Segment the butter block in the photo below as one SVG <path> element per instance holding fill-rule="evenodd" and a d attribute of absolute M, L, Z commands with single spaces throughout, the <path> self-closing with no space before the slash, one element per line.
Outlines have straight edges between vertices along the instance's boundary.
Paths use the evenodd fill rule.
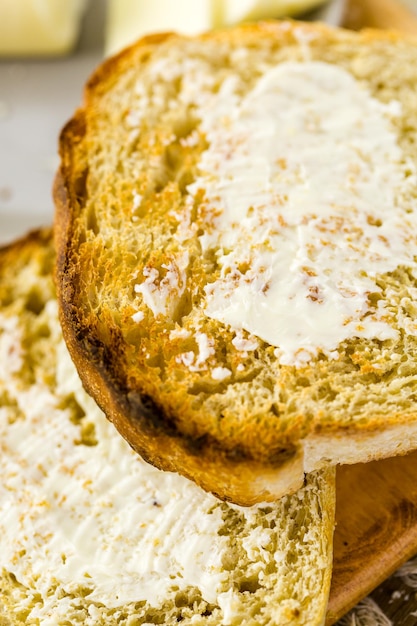
<path fill-rule="evenodd" d="M 133 42 L 140 37 L 150 33 L 168 31 L 175 31 L 184 34 L 195 34 L 211 28 L 213 23 L 213 5 L 211 0 L 109 0 L 108 5 L 106 40 L 105 51 L 107 55 L 113 54 Z"/>
<path fill-rule="evenodd" d="M 245 21 L 251 21 L 268 18 L 278 18 L 286 16 L 295 16 L 314 8 L 324 3 L 324 0 L 225 0 L 227 1 L 217 0 L 219 7 L 219 11 L 222 15 L 221 20 L 223 26 L 229 26 Z"/>
<path fill-rule="evenodd" d="M 0 0 L 0 56 L 31 56 L 62 55 L 71 51 L 76 43 L 80 28 L 82 15 L 86 6 L 86 0 Z"/>
<path fill-rule="evenodd" d="M 174 31 L 184 34 L 197 34 L 206 30 L 236 24 L 240 22 L 260 19 L 296 15 L 324 3 L 324 0 L 154 0 L 108 0 L 108 9 L 105 51 L 107 55 L 113 54 L 140 37 L 153 32 Z"/>

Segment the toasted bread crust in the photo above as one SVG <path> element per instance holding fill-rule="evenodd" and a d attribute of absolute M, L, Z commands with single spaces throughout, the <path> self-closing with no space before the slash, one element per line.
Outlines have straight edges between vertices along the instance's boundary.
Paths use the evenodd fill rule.
<path fill-rule="evenodd" d="M 114 352 L 120 354 L 116 347 L 120 341 L 121 354 L 123 349 L 122 340 L 115 327 L 111 343 L 106 346 L 95 338 L 94 328 L 85 328 L 77 319 L 77 309 L 74 305 L 73 283 L 67 268 L 68 254 L 65 250 L 65 244 L 69 241 L 71 224 L 71 206 L 61 170 L 55 178 L 54 195 L 57 212 L 54 226 L 55 246 L 57 251 L 56 272 L 57 293 L 60 305 L 60 321 L 69 351 L 82 377 L 85 388 L 127 441 L 147 462 L 167 471 L 178 471 L 218 497 L 247 506 L 274 498 L 293 492 L 303 484 L 302 458 L 298 455 L 284 450 L 282 457 L 268 467 L 235 450 L 231 454 L 221 448 L 219 443 L 207 437 L 196 440 L 181 433 L 167 418 L 162 409 L 153 402 L 152 398 L 129 388 L 126 378 L 121 376 L 123 370 L 119 360 L 114 358 Z M 248 486 L 242 494 L 242 484 L 252 485 L 255 477 L 256 489 L 253 493 Z M 275 485 L 277 468 L 279 468 L 279 486 Z M 72 132 L 73 123 L 64 132 Z M 72 203 L 78 201 L 73 196 Z"/>
<path fill-rule="evenodd" d="M 303 485 L 302 457 L 295 451 L 284 449 L 282 455 L 269 467 L 252 459 L 245 453 L 223 450 L 218 442 L 207 437 L 196 440 L 182 433 L 169 421 L 161 408 L 156 405 L 152 399 L 139 391 L 130 389 L 126 378 L 121 376 L 124 369 L 118 359 L 114 360 L 114 353 L 119 354 L 123 352 L 123 340 L 115 327 L 111 343 L 106 346 L 95 338 L 94 328 L 84 328 L 77 318 L 77 309 L 74 305 L 73 283 L 67 268 L 68 254 L 64 248 L 70 237 L 71 221 L 71 208 L 77 201 L 75 196 L 69 201 L 63 173 L 59 171 L 56 176 L 54 186 L 56 213 L 54 228 L 55 246 L 57 251 L 56 270 L 56 281 L 60 307 L 60 322 L 69 351 L 82 377 L 85 388 L 128 442 L 147 462 L 167 471 L 178 471 L 221 499 L 248 506 L 293 492 Z M 72 133 L 74 128 L 79 128 L 77 123 L 71 122 L 64 131 Z M 249 488 L 256 480 L 255 491 Z M 248 486 L 242 493 L 242 484 Z M 277 468 L 279 477 L 276 485 Z M 119 341 L 120 353 L 117 348 Z"/>
<path fill-rule="evenodd" d="M 140 81 L 141 70 L 155 54 L 168 55 L 171 44 L 178 47 L 191 40 L 166 34 L 146 38 L 103 64 L 87 83 L 83 105 L 63 130 L 60 140 L 61 165 L 54 184 L 57 261 L 56 278 L 62 328 L 71 354 L 86 388 L 131 446 L 148 461 L 163 469 L 178 471 L 221 498 L 245 505 L 272 500 L 299 487 L 303 481 L 305 444 L 326 435 L 336 440 L 353 432 L 355 441 L 366 440 L 361 460 L 393 453 L 387 449 L 374 452 L 379 438 L 387 428 L 415 422 L 417 415 L 414 404 L 393 412 L 391 407 L 343 415 L 332 420 L 333 405 L 315 401 L 313 407 L 303 403 L 304 392 L 298 379 L 310 379 L 310 388 L 320 388 L 320 380 L 332 378 L 332 367 L 327 361 L 308 365 L 302 375 L 291 367 L 278 367 L 279 378 L 269 382 L 286 395 L 286 389 L 298 388 L 299 409 L 289 415 L 284 407 L 276 408 L 273 402 L 252 412 L 227 405 L 224 411 L 208 403 L 196 406 L 199 377 L 170 364 L 174 348 L 166 339 L 162 322 L 146 321 L 146 337 L 138 332 L 130 320 L 134 311 L 128 300 L 122 281 L 137 263 L 141 264 L 152 254 L 146 230 L 153 227 L 144 219 L 137 259 L 132 260 L 132 246 L 124 248 L 122 234 L 111 255 L 107 249 L 112 245 L 100 237 L 100 231 L 107 228 L 110 220 L 94 203 L 105 202 L 108 194 L 118 207 L 112 217 L 121 224 L 127 223 L 124 205 L 131 192 L 122 181 L 116 193 L 110 177 L 103 182 L 98 195 L 92 200 L 93 187 L 101 184 L 96 170 L 98 143 L 96 137 L 111 127 L 115 129 L 102 142 L 113 141 L 115 145 L 105 147 L 118 164 L 117 146 L 122 136 L 118 126 L 128 111 L 129 103 L 121 105 L 118 112 L 105 103 L 120 79 L 131 72 Z M 302 60 L 306 41 L 313 35 L 312 57 L 331 61 L 333 47 L 337 48 L 336 61 L 362 70 L 361 61 L 374 47 L 372 64 L 387 45 L 391 66 L 398 50 L 404 56 L 407 46 L 396 33 L 366 32 L 358 35 L 324 27 L 287 22 L 262 24 L 201 36 L 195 45 L 208 46 L 213 54 L 216 47 L 233 49 L 243 46 L 273 49 L 279 63 L 289 49 L 289 57 Z M 224 352 L 233 335 L 207 322 L 203 332 L 219 333 Z M 166 186 L 155 202 L 175 206 L 177 192 Z M 313 443 L 309 448 L 310 458 L 306 465 L 313 469 L 329 462 L 319 451 L 315 459 Z M 220 402 L 226 386 L 220 384 L 212 389 Z M 210 396 L 208 382 L 201 382 L 202 396 Z M 204 271 L 196 260 L 194 266 L 196 275 Z M 166 367 L 166 377 L 162 384 L 159 372 Z M 370 71 L 365 68 L 363 80 L 367 82 Z M 331 462 L 343 461 L 335 452 Z M 355 366 L 347 359 L 350 376 Z M 414 437 L 408 446 L 415 447 Z"/>

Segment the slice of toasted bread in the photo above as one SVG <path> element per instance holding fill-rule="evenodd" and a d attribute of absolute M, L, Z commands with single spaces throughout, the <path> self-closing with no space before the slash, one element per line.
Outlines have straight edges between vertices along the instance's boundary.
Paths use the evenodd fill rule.
<path fill-rule="evenodd" d="M 405 452 L 417 446 L 416 379 L 416 217 L 415 89 L 417 45 L 391 33 L 366 32 L 358 34 L 316 25 L 285 22 L 259 24 L 189 39 L 169 34 L 146 38 L 100 66 L 86 87 L 84 103 L 64 129 L 60 141 L 61 165 L 55 183 L 58 299 L 64 336 L 84 384 L 130 445 L 150 462 L 163 469 L 178 471 L 222 498 L 246 505 L 276 498 L 301 486 L 304 472 L 330 464 L 363 461 Z"/>
<path fill-rule="evenodd" d="M 333 470 L 313 473 L 299 492 L 274 504 L 243 509 L 223 503 L 180 475 L 163 472 L 147 464 L 131 449 L 83 389 L 61 335 L 51 270 L 54 252 L 47 232 L 41 232 L 0 251 L 0 518 L 0 622 L 16 626 L 34 624 L 109 626 L 135 624 L 266 625 L 318 626 L 324 623 L 331 572 L 335 494 Z"/>

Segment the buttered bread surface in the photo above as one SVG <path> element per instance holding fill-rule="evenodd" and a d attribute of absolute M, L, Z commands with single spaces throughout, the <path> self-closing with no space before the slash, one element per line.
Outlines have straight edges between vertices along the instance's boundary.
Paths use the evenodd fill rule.
<path fill-rule="evenodd" d="M 192 38 L 164 35 L 144 39 L 100 67 L 87 84 L 83 105 L 64 129 L 60 141 L 61 165 L 55 182 L 58 296 L 64 335 L 85 386 L 135 450 L 157 467 L 178 471 L 220 497 L 245 505 L 274 499 L 301 486 L 305 472 L 334 463 L 358 462 L 405 452 L 417 446 L 416 392 L 417 196 L 415 132 L 417 127 L 416 80 L 417 44 L 393 34 L 356 33 L 293 22 L 269 22 Z"/>
<path fill-rule="evenodd" d="M 84 390 L 62 338 L 52 276 L 54 253 L 49 232 L 41 231 L 0 251 L 0 511 L 0 623 L 12 626 L 76 626 L 116 626 L 160 624 L 241 625 L 319 626 L 324 623 L 331 575 L 335 495 L 333 467 L 310 475 L 302 490 L 271 505 L 242 508 L 224 503 L 178 474 L 161 471 L 147 464 L 132 450 Z"/>

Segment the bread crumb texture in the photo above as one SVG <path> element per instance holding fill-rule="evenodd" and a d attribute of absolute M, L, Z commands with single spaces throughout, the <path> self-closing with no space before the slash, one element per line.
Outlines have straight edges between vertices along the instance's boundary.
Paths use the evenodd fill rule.
<path fill-rule="evenodd" d="M 152 468 L 136 455 L 83 389 L 61 336 L 51 271 L 53 252 L 47 233 L 41 233 L 0 252 L 0 510 L 0 619 L 4 624 L 34 626 L 189 624 L 225 625 L 298 624 L 323 624 L 330 582 L 334 504 L 334 478 L 332 470 L 309 475 L 302 490 L 271 505 L 242 508 L 221 502 L 183 477 Z"/>
<path fill-rule="evenodd" d="M 108 350 L 102 365 L 109 383 L 117 371 L 119 389 L 151 398 L 170 424 L 190 439 L 221 442 L 222 449 L 271 463 L 284 449 L 291 450 L 306 436 L 336 429 L 376 429 L 415 419 L 417 326 L 416 317 L 417 269 L 413 251 L 416 241 L 416 145 L 417 111 L 415 95 L 417 45 L 392 35 L 358 34 L 286 22 L 239 28 L 194 39 L 169 37 L 160 41 L 146 40 L 106 64 L 90 81 L 84 106 L 64 133 L 62 141 L 62 170 L 71 213 L 59 278 L 68 324 L 80 345 L 87 345 L 90 337 Z M 386 224 L 378 218 L 378 205 L 371 206 L 369 219 L 356 218 L 355 208 L 343 207 L 339 217 L 321 221 L 310 260 L 340 234 L 348 250 L 346 263 L 354 262 L 358 280 L 366 281 L 354 306 L 354 328 L 333 346 L 307 345 L 292 352 L 286 361 L 279 346 L 242 326 L 228 323 L 226 315 L 211 312 L 223 298 L 231 303 L 234 289 L 263 277 L 261 267 L 253 278 L 249 259 L 237 259 L 232 265 L 233 247 L 213 238 L 225 207 L 212 196 L 206 201 L 211 178 L 240 150 L 238 135 L 234 145 L 227 131 L 231 112 L 241 105 L 267 73 L 287 63 L 331 66 L 347 74 L 384 122 L 393 144 L 391 165 L 396 187 L 390 184 L 391 169 L 377 178 L 377 189 L 387 183 L 394 197 L 388 199 Z M 285 315 L 296 318 L 299 331 L 308 337 L 309 311 L 320 311 L 323 302 L 312 264 L 300 270 L 306 294 L 300 320 L 296 308 L 286 304 Z M 380 146 L 361 156 L 358 138 L 357 160 L 349 164 L 348 181 L 353 198 L 361 196 L 356 176 L 362 181 L 378 174 Z M 377 234 L 382 226 L 388 227 L 393 202 L 399 214 L 401 251 L 396 263 L 396 235 Z M 209 119 L 216 120 L 232 153 L 221 155 L 223 161 L 207 160 L 214 141 L 222 142 Z M 322 189 L 339 175 L 331 166 L 323 171 Z M 227 285 L 211 309 L 210 298 L 220 279 Z M 269 288 L 267 279 L 256 284 L 258 304 Z M 308 133 L 320 133 L 321 120 L 310 117 Z M 342 306 L 357 287 L 343 284 Z M 383 247 L 371 259 L 366 250 L 375 243 Z M 342 330 L 353 319 L 347 314 L 337 322 Z M 270 229 L 261 242 L 265 252 L 272 235 Z M 244 297 L 236 306 L 238 319 L 245 307 Z M 296 170 L 290 171 L 290 187 L 296 187 Z M 365 138 L 372 129 L 355 127 Z M 337 164 L 339 146 L 330 159 Z M 335 327 L 330 316 L 327 335 Z M 287 164 L 280 162 L 280 177 Z M 256 242 L 247 247 L 256 252 Z"/>

